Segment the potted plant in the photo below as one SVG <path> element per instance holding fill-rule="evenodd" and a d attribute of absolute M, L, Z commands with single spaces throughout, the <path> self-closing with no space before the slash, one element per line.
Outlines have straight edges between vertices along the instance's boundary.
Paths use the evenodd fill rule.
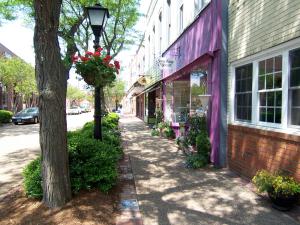
<path fill-rule="evenodd" d="M 86 83 L 90 85 L 97 86 L 105 86 L 113 82 L 116 78 L 116 74 L 118 74 L 120 69 L 120 65 L 118 61 L 111 62 L 112 58 L 111 56 L 106 54 L 102 52 L 102 48 L 98 48 L 94 53 L 87 51 L 84 56 L 75 56 L 77 55 L 72 56 L 72 60 L 74 64 L 76 69 L 76 73 L 80 74 Z"/>
<path fill-rule="evenodd" d="M 290 210 L 297 202 L 299 200 L 300 192 L 300 184 L 295 181 L 292 177 L 282 175 L 279 173 L 272 174 L 265 170 L 261 170 L 254 176 L 252 180 L 254 184 L 257 188 L 259 192 L 267 192 L 269 197 L 272 202 L 273 207 L 279 210 L 284 211 Z"/>

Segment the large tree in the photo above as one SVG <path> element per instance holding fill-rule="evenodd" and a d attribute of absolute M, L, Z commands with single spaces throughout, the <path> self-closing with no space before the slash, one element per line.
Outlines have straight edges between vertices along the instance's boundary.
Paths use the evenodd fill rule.
<path fill-rule="evenodd" d="M 91 37 L 91 32 L 86 19 L 86 14 L 84 7 L 93 5 L 99 2 L 96 0 L 2 0 L 0 4 L 0 19 L 11 19 L 16 18 L 10 13 L 20 9 L 30 17 L 34 17 L 35 27 L 35 31 L 34 44 L 36 56 L 36 74 L 38 85 L 41 121 L 40 136 L 40 141 L 42 152 L 44 202 L 51 207 L 61 206 L 70 199 L 70 188 L 66 139 L 66 128 L 65 107 L 67 80 L 69 72 L 72 67 L 71 56 L 79 50 L 88 50 Z M 109 9 L 111 16 L 108 22 L 106 30 L 103 36 L 103 42 L 102 47 L 110 54 L 114 57 L 128 44 L 133 43 L 135 38 L 138 38 L 133 28 L 137 21 L 139 16 L 138 7 L 139 0 L 104 0 L 100 3 Z"/>
<path fill-rule="evenodd" d="M 59 207 L 63 205 L 71 199 L 71 189 L 68 163 L 67 144 L 66 131 L 67 131 L 65 111 L 66 111 L 66 94 L 67 84 L 66 69 L 61 58 L 59 43 L 57 34 L 59 26 L 59 19 L 62 0 L 34 0 L 35 23 L 34 42 L 36 66 L 36 73 L 39 95 L 40 125 L 40 143 L 42 154 L 43 201 L 48 207 Z"/>

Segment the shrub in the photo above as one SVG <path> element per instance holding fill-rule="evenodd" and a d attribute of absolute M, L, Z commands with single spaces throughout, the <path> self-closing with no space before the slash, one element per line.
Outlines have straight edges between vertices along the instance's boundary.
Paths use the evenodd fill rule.
<path fill-rule="evenodd" d="M 172 127 L 169 126 L 165 128 L 164 131 L 164 135 L 168 138 L 175 138 L 175 134 L 172 128 Z"/>
<path fill-rule="evenodd" d="M 193 169 L 205 167 L 209 162 L 209 158 L 210 152 L 211 147 L 209 138 L 207 132 L 202 131 L 202 132 L 197 135 L 196 140 L 197 153 L 189 155 L 186 160 L 186 164 L 188 168 L 193 168 Z"/>
<path fill-rule="evenodd" d="M 24 182 L 24 186 L 25 192 L 28 197 L 37 198 L 42 198 L 43 193 L 42 189 L 42 185 L 41 166 L 41 158 L 39 157 L 29 163 L 24 169 L 23 172 Z"/>
<path fill-rule="evenodd" d="M 116 184 L 118 174 L 117 171 L 117 163 L 121 156 L 122 152 L 120 145 L 120 135 L 116 130 L 105 127 L 103 129 L 103 142 L 93 139 L 93 130 L 94 126 L 92 122 L 90 122 L 85 124 L 83 129 L 72 132 L 68 132 L 67 136 L 68 140 L 69 162 L 69 166 L 72 192 L 75 193 L 82 189 L 99 188 L 101 191 L 106 192 Z M 23 171 L 25 192 L 29 197 L 38 198 L 42 197 L 41 159 L 39 157 L 27 165 Z M 112 124 L 117 123 L 113 116 L 107 124 Z"/>
<path fill-rule="evenodd" d="M 210 152 L 211 146 L 209 138 L 207 132 L 203 132 L 203 131 L 197 135 L 196 141 L 197 153 L 204 156 L 208 158 Z"/>
<path fill-rule="evenodd" d="M 186 161 L 186 167 L 189 168 L 195 169 L 205 167 L 207 164 L 207 158 L 205 156 L 197 154 L 191 154 L 187 156 Z"/>
<path fill-rule="evenodd" d="M 101 191 L 106 192 L 114 185 L 117 179 L 117 162 L 120 157 L 120 150 L 113 146 L 97 140 L 91 138 L 87 138 L 78 133 L 71 137 L 68 141 L 70 172 L 72 191 L 76 193 L 77 192 L 82 189 L 89 189 L 95 187 L 99 188 Z"/>
<path fill-rule="evenodd" d="M 198 134 L 202 132 L 207 132 L 207 130 L 206 117 L 202 116 L 191 116 L 193 117 L 189 117 L 188 121 L 190 129 L 189 127 L 189 131 L 187 136 L 189 141 L 190 146 L 191 145 L 196 145 L 196 139 Z"/>
<path fill-rule="evenodd" d="M 13 114 L 12 112 L 5 110 L 0 110 L 0 123 L 9 123 L 11 121 Z"/>
<path fill-rule="evenodd" d="M 159 109 L 158 111 L 157 109 L 155 113 L 156 117 L 155 125 L 157 125 L 163 121 L 163 111 Z"/>
<path fill-rule="evenodd" d="M 151 134 L 151 136 L 159 136 L 160 134 L 159 130 L 156 129 L 152 129 Z"/>
<path fill-rule="evenodd" d="M 256 174 L 252 180 L 254 184 L 258 189 L 259 192 L 267 192 L 274 196 L 279 195 L 295 195 L 300 194 L 300 184 L 295 181 L 292 177 L 282 175 L 279 173 L 272 174 L 267 171 L 263 170 L 256 172 Z"/>

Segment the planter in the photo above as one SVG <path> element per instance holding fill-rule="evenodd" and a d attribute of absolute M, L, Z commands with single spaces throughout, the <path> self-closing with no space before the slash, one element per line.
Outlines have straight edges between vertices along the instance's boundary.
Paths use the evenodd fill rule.
<path fill-rule="evenodd" d="M 276 209 L 282 211 L 287 211 L 289 210 L 298 202 L 299 198 L 299 194 L 293 195 L 282 195 L 278 194 L 276 195 L 271 192 L 268 192 L 268 195 L 272 203 L 272 206 Z"/>
<path fill-rule="evenodd" d="M 85 82 L 89 85 L 95 85 L 95 76 L 91 75 L 86 75 L 88 76 L 82 76 Z"/>

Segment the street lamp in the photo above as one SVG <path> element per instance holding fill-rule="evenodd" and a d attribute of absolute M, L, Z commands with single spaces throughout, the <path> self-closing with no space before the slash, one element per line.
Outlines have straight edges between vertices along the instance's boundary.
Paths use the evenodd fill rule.
<path fill-rule="evenodd" d="M 95 4 L 97 5 L 90 7 L 86 7 L 86 10 L 88 15 L 89 23 L 92 29 L 94 36 L 95 36 L 94 45 L 95 50 L 96 50 L 100 47 L 99 43 L 100 41 L 100 37 L 105 27 L 107 20 L 109 17 L 109 13 L 108 9 L 103 7 L 99 4 Z M 102 141 L 101 120 L 101 87 L 97 86 L 95 88 L 95 99 L 94 126 L 94 138 Z"/>

